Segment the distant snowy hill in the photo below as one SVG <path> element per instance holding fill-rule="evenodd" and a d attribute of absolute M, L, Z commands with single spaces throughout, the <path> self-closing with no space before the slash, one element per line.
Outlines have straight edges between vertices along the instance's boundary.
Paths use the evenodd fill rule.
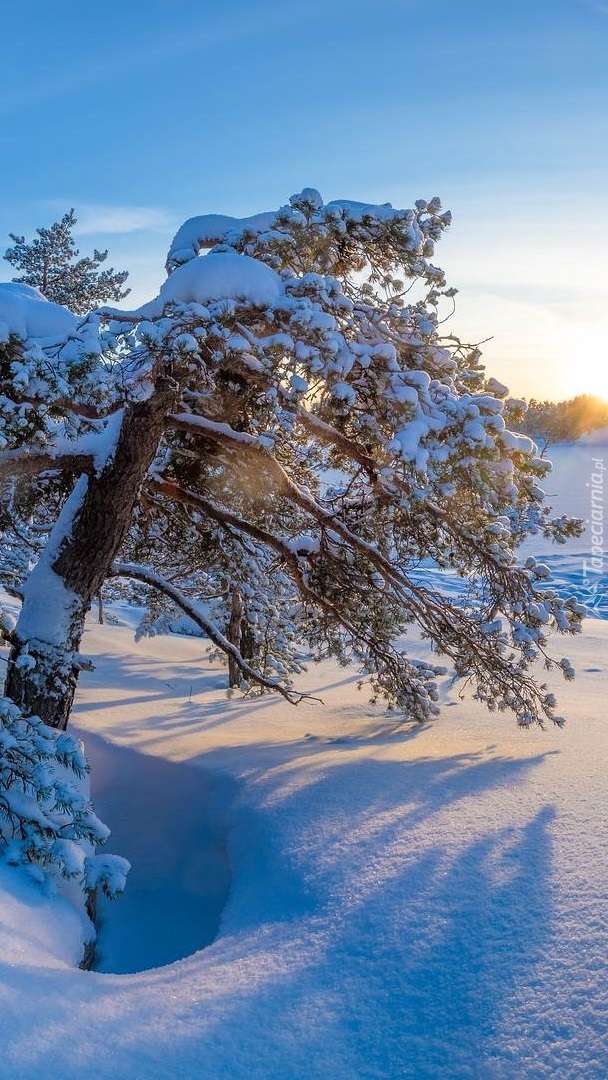
<path fill-rule="evenodd" d="M 580 446 L 605 447 L 608 454 L 608 427 L 601 427 L 583 436 L 578 440 L 577 445 Z"/>

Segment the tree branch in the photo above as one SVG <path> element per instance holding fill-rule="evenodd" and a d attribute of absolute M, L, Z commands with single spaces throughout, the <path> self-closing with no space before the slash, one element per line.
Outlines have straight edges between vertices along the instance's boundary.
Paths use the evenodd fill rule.
<path fill-rule="evenodd" d="M 92 454 L 83 453 L 43 451 L 37 452 L 23 449 L 0 452 L 0 479 L 11 476 L 33 476 L 47 471 L 70 470 L 85 472 L 91 471 L 94 465 L 94 458 Z"/>
<path fill-rule="evenodd" d="M 184 594 L 168 581 L 145 566 L 135 564 L 118 562 L 113 564 L 110 572 L 111 576 L 129 577 L 142 582 L 161 592 L 172 600 L 201 628 L 209 639 L 227 655 L 231 657 L 245 677 L 265 688 L 279 693 L 291 704 L 297 704 L 304 699 L 321 701 L 309 694 L 293 691 L 275 680 L 269 679 L 258 672 L 244 659 L 239 651 L 206 616 L 196 602 Z"/>
<path fill-rule="evenodd" d="M 288 569 L 303 599 L 325 611 L 350 637 L 353 645 L 361 644 L 365 646 L 378 664 L 388 666 L 394 669 L 400 667 L 403 675 L 408 665 L 406 659 L 390 642 L 375 640 L 371 634 L 353 624 L 332 602 L 312 588 L 306 580 L 299 556 L 285 541 L 251 522 L 239 517 L 225 507 L 220 507 L 189 490 L 181 487 L 172 481 L 155 477 L 147 480 L 147 486 L 156 492 L 170 499 L 195 508 L 220 524 L 245 534 L 276 551 Z"/>
<path fill-rule="evenodd" d="M 461 668 L 465 656 L 467 668 L 477 676 L 478 694 L 483 694 L 483 684 L 491 671 L 502 692 L 517 696 L 524 712 L 527 706 L 536 715 L 536 708 L 529 703 L 544 701 L 545 687 L 536 685 L 533 679 L 514 669 L 508 659 L 502 656 L 498 642 L 488 637 L 476 623 L 444 596 L 413 582 L 401 566 L 395 565 L 373 545 L 355 533 L 332 511 L 325 508 L 293 481 L 278 461 L 251 435 L 233 430 L 229 425 L 211 421 L 197 415 L 181 414 L 169 417 L 169 424 L 190 434 L 202 436 L 246 457 L 258 465 L 260 473 L 277 492 L 306 513 L 323 528 L 332 530 L 351 548 L 375 568 L 392 588 L 396 596 L 413 614 L 422 630 Z"/>

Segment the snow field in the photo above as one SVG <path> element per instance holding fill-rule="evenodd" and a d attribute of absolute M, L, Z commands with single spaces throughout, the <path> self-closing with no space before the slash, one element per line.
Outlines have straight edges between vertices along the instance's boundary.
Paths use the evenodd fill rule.
<path fill-rule="evenodd" d="M 74 971 L 77 937 L 70 910 L 48 908 L 60 936 L 27 938 L 22 915 L 14 917 L 13 932 L 25 959 L 3 969 L 5 1076 L 28 1079 L 41 1071 L 51 1078 L 270 1077 L 274 1078 L 477 1077 L 603 1077 L 608 1071 L 606 961 L 607 941 L 605 790 L 606 623 L 595 620 L 570 650 L 580 675 L 575 683 L 560 690 L 569 724 L 565 730 L 517 732 L 508 717 L 492 717 L 474 703 L 449 696 L 441 720 L 423 729 L 399 728 L 356 691 L 356 676 L 329 663 L 309 674 L 306 685 L 325 699 L 326 709 L 309 702 L 293 709 L 273 699 L 229 700 L 219 686 L 221 672 L 204 664 L 202 642 L 187 638 L 154 638 L 135 647 L 127 629 L 90 627 L 85 646 L 99 666 L 83 679 L 77 724 L 87 741 L 101 747 L 109 769 L 115 754 L 134 760 L 122 774 L 133 789 L 157 775 L 154 795 L 171 807 L 185 775 L 199 769 L 204 800 L 210 779 L 219 776 L 232 881 L 217 937 L 212 946 L 167 966 L 124 976 Z M 158 831 L 156 875 L 163 891 L 163 865 L 173 868 L 170 833 Z M 200 843 L 205 824 L 184 822 L 183 848 Z M 160 912 L 150 935 L 171 937 L 175 927 Z M 47 921 L 47 907 L 38 906 L 34 922 Z"/>

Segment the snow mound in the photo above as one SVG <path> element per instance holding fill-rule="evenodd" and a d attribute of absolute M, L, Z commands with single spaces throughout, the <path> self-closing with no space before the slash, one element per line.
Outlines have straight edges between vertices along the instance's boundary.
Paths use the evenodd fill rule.
<path fill-rule="evenodd" d="M 161 287 L 158 297 L 141 307 L 135 314 L 139 317 L 149 318 L 159 316 L 167 303 L 197 303 L 203 305 L 215 301 L 240 299 L 252 304 L 267 306 L 273 305 L 279 298 L 282 286 L 280 277 L 272 268 L 251 257 L 230 252 L 210 253 L 203 257 L 193 259 L 176 268 Z"/>
<path fill-rule="evenodd" d="M 12 333 L 24 340 L 60 339 L 65 337 L 74 330 L 78 322 L 77 317 L 66 308 L 47 300 L 39 290 L 24 284 L 15 282 L 0 282 L 0 342 L 6 342 Z"/>

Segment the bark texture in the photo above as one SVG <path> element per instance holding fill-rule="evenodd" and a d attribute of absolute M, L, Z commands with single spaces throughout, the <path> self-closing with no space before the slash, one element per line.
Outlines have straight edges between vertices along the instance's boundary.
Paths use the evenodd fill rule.
<path fill-rule="evenodd" d="M 238 588 L 232 588 L 230 619 L 228 623 L 226 635 L 231 644 L 240 651 L 241 646 L 242 626 L 245 613 L 242 594 Z M 233 688 L 239 686 L 243 677 L 241 672 L 233 657 L 228 656 L 229 687 Z"/>
<path fill-rule="evenodd" d="M 248 617 L 247 609 L 242 592 L 238 587 L 232 588 L 230 617 L 227 627 L 226 636 L 230 642 L 239 651 L 242 658 L 251 662 L 255 656 L 255 644 L 253 630 Z M 239 687 L 243 679 L 243 673 L 233 657 L 229 655 L 228 660 L 229 682 L 231 688 Z"/>
<path fill-rule="evenodd" d="M 105 580 L 126 536 L 141 484 L 154 457 L 164 430 L 165 419 L 175 406 L 177 387 L 171 378 L 159 377 L 150 399 L 129 406 L 125 412 L 113 457 L 100 474 L 90 476 L 82 502 L 73 519 L 71 530 L 61 543 L 50 568 L 64 585 L 66 599 L 62 640 L 45 640 L 44 629 L 38 627 L 35 637 L 27 631 L 30 600 L 26 591 L 22 614 L 15 630 L 6 683 L 5 693 L 29 715 L 39 715 L 49 726 L 66 729 L 82 664 L 78 655 L 86 613 Z"/>

